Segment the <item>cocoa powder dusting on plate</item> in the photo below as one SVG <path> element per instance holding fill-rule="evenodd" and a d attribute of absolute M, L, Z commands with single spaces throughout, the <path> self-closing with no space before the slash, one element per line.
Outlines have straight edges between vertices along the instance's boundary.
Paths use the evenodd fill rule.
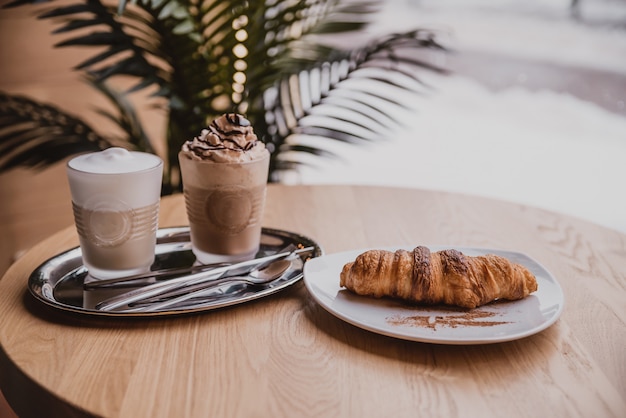
<path fill-rule="evenodd" d="M 463 327 L 487 327 L 505 324 L 510 322 L 490 319 L 496 317 L 498 313 L 476 309 L 467 311 L 450 309 L 445 309 L 444 312 L 438 313 L 431 312 L 427 314 L 406 316 L 404 315 L 396 315 L 385 319 L 390 325 L 403 326 L 411 326 L 429 328 L 435 330 L 439 327 L 448 327 L 452 328 Z"/>

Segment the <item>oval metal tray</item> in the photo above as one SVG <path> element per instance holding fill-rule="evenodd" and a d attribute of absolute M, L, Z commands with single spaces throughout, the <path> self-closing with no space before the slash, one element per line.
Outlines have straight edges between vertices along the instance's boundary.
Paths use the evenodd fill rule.
<path fill-rule="evenodd" d="M 28 289 L 37 300 L 57 309 L 88 315 L 119 317 L 139 317 L 173 315 L 206 311 L 238 304 L 264 297 L 276 293 L 300 280 L 303 276 L 304 258 L 298 257 L 280 279 L 268 286 L 258 287 L 236 284 L 220 289 L 218 293 L 206 301 L 189 307 L 173 308 L 154 312 L 102 311 L 92 308 L 98 302 L 131 289 L 84 290 L 84 281 L 88 277 L 87 270 L 82 263 L 82 254 L 79 246 L 47 260 L 31 273 L 28 283 Z M 156 258 L 151 270 L 191 267 L 196 260 L 192 252 L 188 227 L 161 228 L 157 232 Z M 263 228 L 260 249 L 256 257 L 261 257 L 277 253 L 289 244 L 293 244 L 299 247 L 314 247 L 314 251 L 307 258 L 320 257 L 323 253 L 322 248 L 313 240 L 299 234 L 275 229 Z"/>

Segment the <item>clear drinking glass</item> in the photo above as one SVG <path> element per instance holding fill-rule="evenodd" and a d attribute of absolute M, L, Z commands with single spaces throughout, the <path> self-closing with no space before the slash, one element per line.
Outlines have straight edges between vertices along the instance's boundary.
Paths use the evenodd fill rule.
<path fill-rule="evenodd" d="M 69 161 L 67 167 L 67 173 L 71 192 L 75 224 L 79 237 L 83 261 L 91 276 L 95 278 L 105 278 L 120 277 L 148 271 L 154 260 L 163 167 L 163 161 L 156 155 L 139 152 L 130 152 L 124 149 L 114 147 L 100 152 L 81 155 Z"/>
<path fill-rule="evenodd" d="M 204 264 L 219 262 L 232 262 L 253 258 L 259 248 L 269 166 L 269 153 L 265 153 L 263 157 L 252 161 L 231 163 L 190 159 L 181 152 L 179 158 L 187 213 L 189 221 L 192 249 L 198 261 Z"/>

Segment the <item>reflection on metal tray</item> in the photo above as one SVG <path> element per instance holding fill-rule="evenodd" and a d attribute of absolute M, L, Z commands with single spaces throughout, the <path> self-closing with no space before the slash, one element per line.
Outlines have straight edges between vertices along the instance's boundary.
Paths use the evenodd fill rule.
<path fill-rule="evenodd" d="M 238 283 L 220 288 L 216 293 L 202 302 L 189 306 L 177 308 L 173 307 L 162 311 L 152 312 L 113 311 L 102 311 L 92 308 L 98 302 L 118 294 L 132 289 L 85 290 L 83 285 L 88 273 L 82 262 L 80 247 L 76 247 L 46 261 L 31 273 L 28 284 L 29 291 L 38 300 L 50 306 L 66 311 L 99 316 L 130 317 L 161 316 L 205 311 L 243 303 L 275 293 L 299 281 L 303 275 L 304 258 L 297 258 L 281 278 L 266 286 L 249 286 Z M 196 257 L 192 254 L 188 227 L 158 229 L 155 261 L 151 270 L 188 267 L 194 264 Z M 307 257 L 311 258 L 322 256 L 323 250 L 315 241 L 301 235 L 276 229 L 263 228 L 260 249 L 256 257 L 261 257 L 277 253 L 291 243 L 299 247 L 315 247 L 314 251 Z"/>

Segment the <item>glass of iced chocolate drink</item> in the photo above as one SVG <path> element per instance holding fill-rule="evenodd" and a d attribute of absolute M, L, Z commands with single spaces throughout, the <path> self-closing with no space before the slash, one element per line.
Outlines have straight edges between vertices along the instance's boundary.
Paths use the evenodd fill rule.
<path fill-rule="evenodd" d="M 79 237 L 83 261 L 91 277 L 98 279 L 118 277 L 147 272 L 154 260 L 163 167 L 163 161 L 156 155 L 140 152 L 130 152 L 124 149 L 115 147 L 99 152 L 81 155 L 69 161 L 67 167 L 67 173 L 71 192 L 75 223 Z"/>
<path fill-rule="evenodd" d="M 259 248 L 269 166 L 269 153 L 264 144 L 257 138 L 249 121 L 242 116 L 231 112 L 216 119 L 196 137 L 184 143 L 179 155 L 179 159 L 193 252 L 200 263 L 231 262 L 253 258 Z"/>

